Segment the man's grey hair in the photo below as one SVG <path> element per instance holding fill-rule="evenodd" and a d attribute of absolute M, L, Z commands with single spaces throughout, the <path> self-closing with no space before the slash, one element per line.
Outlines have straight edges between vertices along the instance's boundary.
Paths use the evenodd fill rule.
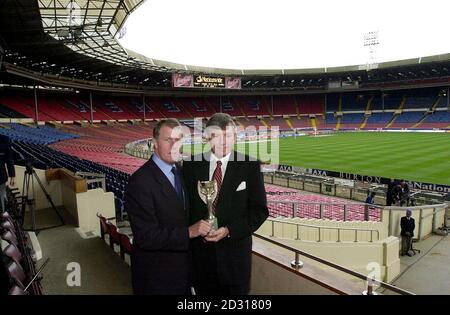
<path fill-rule="evenodd" d="M 176 119 L 171 118 L 167 118 L 167 119 L 160 120 L 156 125 L 153 130 L 153 138 L 158 138 L 160 134 L 160 130 L 163 126 L 167 126 L 171 128 L 180 127 L 181 127 L 181 123 Z"/>
<path fill-rule="evenodd" d="M 223 130 L 224 130 L 229 126 L 236 127 L 236 125 L 232 118 L 229 114 L 223 113 L 217 113 L 213 115 L 212 115 L 206 124 L 206 128 L 211 127 L 217 127 Z"/>

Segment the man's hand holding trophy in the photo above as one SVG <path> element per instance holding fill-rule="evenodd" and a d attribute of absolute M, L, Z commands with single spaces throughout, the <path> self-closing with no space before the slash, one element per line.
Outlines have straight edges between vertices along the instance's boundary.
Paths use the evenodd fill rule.
<path fill-rule="evenodd" d="M 214 179 L 210 181 L 198 181 L 198 192 L 200 197 L 202 201 L 206 203 L 208 211 L 208 216 L 206 220 L 211 224 L 211 229 L 209 233 L 205 236 L 205 240 L 212 242 L 217 242 L 229 234 L 228 228 L 224 227 L 218 228 L 218 221 L 215 215 L 215 209 L 213 209 L 213 203 L 215 199 L 218 195 L 217 183 Z"/>

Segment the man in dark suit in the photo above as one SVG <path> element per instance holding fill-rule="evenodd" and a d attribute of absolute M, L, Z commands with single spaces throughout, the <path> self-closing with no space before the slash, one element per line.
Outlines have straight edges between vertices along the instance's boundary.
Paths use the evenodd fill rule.
<path fill-rule="evenodd" d="M 402 217 L 401 220 L 401 225 L 402 247 L 402 256 L 406 254 L 406 255 L 411 257 L 411 254 L 409 252 L 410 248 L 411 250 L 412 241 L 413 235 L 414 237 L 415 221 L 411 216 L 412 213 L 410 209 L 406 210 L 406 216 Z"/>
<path fill-rule="evenodd" d="M 0 212 L 3 212 L 5 208 L 6 196 L 6 187 L 9 176 L 10 181 L 9 185 L 14 187 L 15 183 L 15 171 L 10 139 L 6 136 L 0 135 L 0 196 Z M 4 168 L 6 164 L 6 169 Z"/>
<path fill-rule="evenodd" d="M 203 155 L 196 156 L 183 163 L 183 172 L 189 194 L 190 206 L 190 223 L 209 217 L 206 204 L 201 199 L 197 190 L 198 181 L 216 180 L 218 193 L 213 203 L 213 209 L 218 221 L 218 229 L 209 233 L 206 237 L 197 237 L 192 240 L 193 267 L 194 273 L 194 290 L 199 295 L 243 295 L 248 294 L 250 287 L 252 243 L 252 233 L 258 229 L 268 216 L 268 212 L 265 189 L 259 161 L 233 151 L 236 140 L 236 127 L 231 117 L 227 114 L 217 113 L 211 117 L 206 126 L 206 134 L 211 150 Z"/>
<path fill-rule="evenodd" d="M 125 209 L 129 216 L 133 235 L 133 245 L 131 259 L 131 266 L 133 290 L 135 294 L 175 294 L 179 295 L 190 294 L 191 283 L 190 260 L 190 239 L 199 236 L 204 236 L 210 231 L 210 224 L 202 219 L 188 227 L 188 202 L 179 167 L 177 163 L 181 158 L 180 152 L 182 136 L 183 135 L 180 124 L 177 120 L 168 119 L 158 122 L 153 132 L 153 143 L 154 153 L 148 162 L 135 172 L 130 178 L 125 197 Z"/>

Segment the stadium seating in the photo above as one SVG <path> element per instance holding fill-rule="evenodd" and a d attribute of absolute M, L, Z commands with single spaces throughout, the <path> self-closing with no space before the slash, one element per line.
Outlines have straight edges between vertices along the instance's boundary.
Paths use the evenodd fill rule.
<path fill-rule="evenodd" d="M 359 128 L 361 125 L 364 119 L 364 114 L 350 113 L 344 113 L 344 114 L 341 119 L 341 125 L 340 129 L 352 129 Z"/>
<path fill-rule="evenodd" d="M 113 192 L 116 199 L 115 206 L 119 206 L 116 210 L 117 217 L 123 217 L 127 214 L 123 212 L 123 198 L 130 174 L 136 170 L 141 165 L 146 161 L 134 158 L 142 163 L 129 165 L 118 164 L 113 168 L 104 165 L 105 164 L 112 164 L 108 161 L 104 161 L 103 165 L 90 160 L 83 159 L 57 151 L 47 146 L 40 144 L 36 144 L 19 141 L 13 141 L 13 150 L 16 156 L 14 160 L 18 161 L 26 159 L 31 159 L 35 167 L 40 169 L 57 168 L 65 168 L 73 172 L 87 172 L 104 174 L 106 183 L 106 191 Z M 91 186 L 87 188 L 97 188 Z M 119 162 L 125 163 L 123 160 Z"/>
<path fill-rule="evenodd" d="M 4 124 L 3 127 L 5 128 L 0 128 L 0 134 L 7 136 L 12 140 L 23 141 L 34 143 L 47 145 L 56 142 L 75 138 L 79 137 L 77 135 L 69 134 L 47 126 L 41 126 L 35 127 L 27 126 L 19 124 Z"/>
<path fill-rule="evenodd" d="M 262 116 L 262 115 L 266 116 L 270 115 L 269 109 L 267 103 L 268 102 L 262 102 L 260 98 L 254 97 L 234 97 L 232 98 L 231 99 L 232 103 L 237 105 L 241 111 L 242 113 L 239 115 L 246 114 L 244 115 L 250 117 L 259 116 L 257 115 Z"/>
<path fill-rule="evenodd" d="M 400 91 L 391 91 L 384 93 L 384 109 L 399 109 L 401 103 L 404 95 L 404 93 Z"/>
<path fill-rule="evenodd" d="M 339 104 L 340 94 L 336 93 L 330 93 L 332 94 L 327 94 L 326 101 L 326 111 L 329 112 L 335 112 L 339 111 Z"/>
<path fill-rule="evenodd" d="M 309 116 L 301 116 L 300 118 L 298 117 L 291 117 L 291 121 L 293 128 L 312 129 L 312 127 Z"/>
<path fill-rule="evenodd" d="M 422 89 L 415 91 L 410 91 L 406 92 L 406 101 L 403 109 L 414 108 L 422 108 L 427 109 L 431 108 L 434 103 L 437 99 L 439 94 L 439 90 L 433 89 Z"/>
<path fill-rule="evenodd" d="M 0 118 L 26 118 L 28 117 L 24 115 L 7 106 L 3 106 L 0 98 Z"/>
<path fill-rule="evenodd" d="M 394 123 L 391 127 L 394 128 L 409 128 L 413 126 L 415 124 L 424 116 L 425 112 L 403 112 L 402 114 L 397 117 Z"/>
<path fill-rule="evenodd" d="M 281 95 L 277 96 L 273 96 L 273 115 L 298 115 L 297 110 L 296 101 L 294 97 L 290 95 Z"/>
<path fill-rule="evenodd" d="M 268 195 L 269 209 L 269 215 L 272 217 L 292 217 L 293 211 L 295 212 L 295 217 L 308 218 L 320 218 L 320 208 L 323 207 L 323 218 L 333 220 L 344 220 L 344 212 L 347 211 L 347 220 L 354 220 L 363 221 L 364 217 L 365 205 L 352 202 L 348 200 L 308 193 L 301 193 L 293 189 L 270 185 L 266 184 L 266 191 Z M 369 219 L 373 221 L 379 221 L 381 213 L 379 208 L 370 209 L 369 215 Z M 295 209 L 293 209 L 293 203 L 298 203 Z"/>
<path fill-rule="evenodd" d="M 336 126 L 337 122 L 337 118 L 336 117 L 335 118 L 333 113 L 327 113 L 326 116 L 326 120 L 325 124 L 327 129 L 334 129 Z"/>
<path fill-rule="evenodd" d="M 101 125 L 96 127 L 76 127 L 78 126 L 63 127 L 63 129 L 80 135 L 79 138 L 54 144 L 50 146 L 59 151 L 104 165 L 127 173 L 131 173 L 143 164 L 144 160 L 133 157 L 122 153 L 123 149 L 126 144 L 135 140 L 143 139 L 151 137 L 154 123 L 147 126 L 137 126 L 125 124 L 119 124 L 112 126 Z"/>
<path fill-rule="evenodd" d="M 315 117 L 315 125 L 317 129 L 325 129 L 326 125 L 326 119 L 324 115 L 322 114 L 316 114 Z"/>
<path fill-rule="evenodd" d="M 34 102 L 31 98 L 26 98 L 18 96 L 2 96 L 0 99 L 0 104 L 1 104 L 10 108 L 24 116 L 35 119 L 35 109 Z M 53 117 L 52 117 L 41 111 L 38 112 L 38 117 L 40 121 L 48 121 L 57 120 Z"/>
<path fill-rule="evenodd" d="M 132 235 L 123 233 L 117 226 L 110 221 L 115 218 L 108 219 L 101 215 L 102 214 L 97 213 L 97 217 L 99 218 L 101 234 L 102 239 L 106 241 L 105 239 L 105 235 L 108 235 L 109 241 L 109 245 L 112 250 L 115 251 L 115 245 L 119 245 L 119 253 L 121 258 L 125 261 L 125 254 L 131 255 L 132 251 Z"/>
<path fill-rule="evenodd" d="M 238 104 L 234 103 L 232 98 L 228 97 L 209 97 L 205 99 L 207 103 L 208 104 L 213 108 L 214 112 L 223 112 L 228 114 L 232 116 L 244 116 L 244 115 Z"/>
<path fill-rule="evenodd" d="M 271 119 L 267 119 L 268 124 L 273 127 L 278 127 L 280 131 L 281 130 L 292 130 L 292 128 L 287 124 L 286 120 L 282 117 L 274 117 Z"/>
<path fill-rule="evenodd" d="M 179 99 L 175 99 L 175 103 L 179 104 L 189 113 L 191 117 L 208 117 L 212 116 L 215 112 L 205 100 L 204 98 L 177 98 Z"/>
<path fill-rule="evenodd" d="M 292 128 L 286 122 L 276 117 L 315 115 L 340 111 L 345 114 L 340 124 L 340 129 L 351 129 L 360 127 L 364 119 L 363 115 L 360 119 L 355 114 L 363 114 L 367 109 L 373 113 L 364 127 L 368 129 L 373 128 L 385 128 L 393 115 L 381 114 L 377 111 L 386 110 L 392 113 L 396 110 L 424 109 L 423 111 L 436 108 L 445 109 L 449 104 L 443 88 L 424 88 L 420 89 L 358 92 L 352 92 L 306 95 L 225 96 L 183 97 L 145 97 L 147 119 L 159 119 L 169 117 L 181 119 L 192 119 L 196 117 L 208 117 L 217 112 L 224 112 L 236 117 L 254 118 L 263 116 L 264 121 L 252 121 L 250 125 L 270 125 L 273 116 L 279 125 L 288 130 Z M 39 91 L 38 96 L 39 121 L 78 121 L 91 119 L 89 95 L 83 94 L 58 94 Z M 93 95 L 93 117 L 94 121 L 109 120 L 122 121 L 132 119 L 143 119 L 144 115 L 143 104 L 143 99 L 138 97 Z M 0 95 L 0 116 L 11 117 L 24 117 L 35 118 L 34 96 L 31 92 L 15 93 L 10 92 Z M 415 119 L 414 115 L 407 115 L 398 122 L 394 121 L 389 127 L 396 128 L 406 128 L 417 122 L 410 121 Z M 313 128 L 311 122 L 307 119 L 299 121 L 293 117 L 290 122 L 293 128 Z M 335 128 L 337 124 L 332 117 L 328 116 L 326 121 L 315 120 L 318 128 Z M 444 126 L 446 122 L 437 122 L 437 126 L 431 121 L 420 126 L 424 128 L 435 128 Z M 247 119 L 241 120 L 245 126 Z"/>
<path fill-rule="evenodd" d="M 349 92 L 351 93 L 346 93 L 342 95 L 342 111 L 364 111 L 366 108 L 369 98 L 371 97 L 370 94 L 357 93 Z"/>
<path fill-rule="evenodd" d="M 418 128 L 447 128 L 450 124 L 450 112 L 448 111 L 435 111 L 435 112 L 426 116 L 426 117 L 422 123 Z"/>
<path fill-rule="evenodd" d="M 296 95 L 295 98 L 299 110 L 299 114 L 323 114 L 325 111 L 325 103 L 324 96 L 322 95 Z"/>
<path fill-rule="evenodd" d="M 393 117 L 393 113 L 392 112 L 388 113 L 387 112 L 385 113 L 372 113 L 369 117 L 366 124 L 365 129 L 380 128 L 384 128 L 387 124 L 392 118 Z"/>

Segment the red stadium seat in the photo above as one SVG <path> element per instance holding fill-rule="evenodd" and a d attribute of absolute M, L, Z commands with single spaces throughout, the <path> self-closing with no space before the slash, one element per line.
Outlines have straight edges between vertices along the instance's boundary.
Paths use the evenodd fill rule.
<path fill-rule="evenodd" d="M 120 240 L 120 254 L 122 259 L 125 259 L 125 254 L 131 255 L 132 249 L 132 243 L 130 238 L 128 235 L 118 232 Z"/>
<path fill-rule="evenodd" d="M 119 234 L 115 225 L 109 222 L 107 222 L 108 227 L 110 234 L 110 246 L 113 250 L 115 244 L 119 246 L 120 246 L 120 238 Z"/>

